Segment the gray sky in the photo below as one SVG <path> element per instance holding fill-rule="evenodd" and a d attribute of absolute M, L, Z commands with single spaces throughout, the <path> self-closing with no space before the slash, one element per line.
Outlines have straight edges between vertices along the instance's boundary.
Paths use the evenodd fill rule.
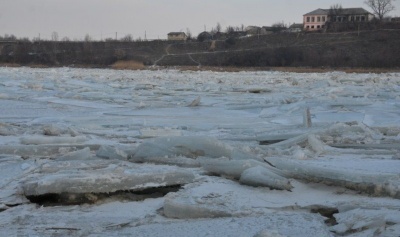
<path fill-rule="evenodd" d="M 165 39 L 168 32 L 175 31 L 184 31 L 188 28 L 195 35 L 203 31 L 205 27 L 209 30 L 219 22 L 224 30 L 229 25 L 236 26 L 247 25 L 267 26 L 277 22 L 293 23 L 294 22 L 301 23 L 303 14 L 319 8 L 329 8 L 332 4 L 340 3 L 344 8 L 355 7 L 362 7 L 370 11 L 368 7 L 364 4 L 364 0 L 321 0 L 315 1 L 305 0 L 198 0 L 0 0 L 0 35 L 13 34 L 19 37 L 37 37 L 40 33 L 41 39 L 50 39 L 53 32 L 57 32 L 60 39 L 66 36 L 72 39 L 83 39 L 87 33 L 94 39 L 114 38 L 117 31 L 119 38 L 130 33 L 135 39 L 139 37 L 144 38 L 146 31 L 147 39 Z M 400 16 L 400 1 L 396 0 L 395 5 L 397 9 L 389 14 L 393 16 Z"/>

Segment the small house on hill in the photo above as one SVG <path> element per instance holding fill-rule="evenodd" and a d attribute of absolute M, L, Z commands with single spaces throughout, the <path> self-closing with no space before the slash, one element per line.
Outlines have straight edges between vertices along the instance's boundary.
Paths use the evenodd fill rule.
<path fill-rule="evenodd" d="M 213 35 L 210 33 L 206 31 L 203 31 L 205 32 L 201 32 L 198 36 L 197 39 L 199 42 L 208 41 L 209 41 L 213 39 Z"/>
<path fill-rule="evenodd" d="M 261 34 L 261 27 L 255 26 L 247 26 L 245 29 L 245 30 L 248 36 L 249 35 L 257 35 Z"/>
<path fill-rule="evenodd" d="M 335 10 L 327 9 L 318 9 L 303 15 L 304 30 L 308 31 L 312 31 L 324 29 L 326 26 L 326 22 L 366 22 L 372 20 L 374 17 L 374 15 L 362 8 L 341 8 L 339 9 L 333 9 Z"/>
<path fill-rule="evenodd" d="M 248 34 L 244 31 L 232 31 L 227 34 L 228 39 L 230 37 L 237 38 L 246 36 Z"/>
<path fill-rule="evenodd" d="M 299 23 L 295 23 L 291 25 L 290 24 L 288 31 L 292 33 L 297 33 L 302 31 L 304 27 L 303 24 Z"/>
<path fill-rule="evenodd" d="M 272 25 L 274 26 L 263 26 L 261 29 L 260 33 L 263 35 L 271 34 L 273 33 L 277 33 L 286 32 L 287 30 L 288 29 L 284 26 L 276 25 Z"/>
<path fill-rule="evenodd" d="M 391 20 L 391 22 L 400 23 L 400 17 L 392 17 Z"/>
<path fill-rule="evenodd" d="M 168 40 L 173 41 L 186 41 L 187 39 L 187 35 L 183 32 L 172 32 L 168 33 Z"/>

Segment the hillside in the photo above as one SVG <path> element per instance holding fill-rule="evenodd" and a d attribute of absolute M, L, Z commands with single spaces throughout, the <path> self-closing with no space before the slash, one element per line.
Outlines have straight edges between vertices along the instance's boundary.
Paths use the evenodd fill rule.
<path fill-rule="evenodd" d="M 189 42 L 154 41 L 132 42 L 0 42 L 1 58 L 0 63 L 12 63 L 22 65 L 38 64 L 52 66 L 80 66 L 107 67 L 118 61 L 125 60 L 132 60 L 144 63 L 146 65 L 173 66 L 218 66 L 257 67 L 271 66 L 312 67 L 355 67 L 396 68 L 400 66 L 400 30 L 378 30 L 370 31 L 336 33 L 322 33 L 304 34 L 284 33 L 231 39 L 218 41 L 200 42 L 193 41 Z"/>

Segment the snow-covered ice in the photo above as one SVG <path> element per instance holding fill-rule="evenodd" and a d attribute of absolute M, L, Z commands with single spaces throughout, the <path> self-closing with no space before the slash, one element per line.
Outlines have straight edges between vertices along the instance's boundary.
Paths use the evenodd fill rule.
<path fill-rule="evenodd" d="M 60 68 L 44 69 L 16 68 L 0 68 L 0 229 L 3 236 L 400 236 L 400 73 L 362 74 L 336 72 L 324 73 L 294 73 L 267 71 L 226 73 L 205 71 L 185 72 L 171 69 L 135 71 Z"/>

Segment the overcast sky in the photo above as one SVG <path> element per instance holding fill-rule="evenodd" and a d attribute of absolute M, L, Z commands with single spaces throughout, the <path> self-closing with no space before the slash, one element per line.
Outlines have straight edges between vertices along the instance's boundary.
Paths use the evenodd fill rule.
<path fill-rule="evenodd" d="M 0 0 L 0 35 L 13 34 L 19 37 L 27 37 L 32 38 L 40 35 L 42 39 L 50 39 L 53 32 L 57 32 L 60 39 L 66 36 L 72 39 L 83 39 L 87 33 L 94 39 L 114 38 L 117 31 L 119 37 L 130 34 L 135 38 L 145 38 L 145 32 L 148 39 L 165 39 L 168 32 L 177 31 L 186 31 L 190 29 L 194 36 L 206 29 L 210 30 L 219 22 L 224 30 L 229 25 L 235 26 L 248 25 L 266 26 L 283 21 L 287 24 L 302 22 L 302 15 L 318 8 L 329 8 L 332 4 L 340 3 L 344 8 L 357 7 L 362 7 L 370 11 L 368 7 L 364 4 L 364 0 L 270 0 Z M 397 9 L 389 14 L 400 17 L 400 0 L 396 0 L 395 5 Z"/>

